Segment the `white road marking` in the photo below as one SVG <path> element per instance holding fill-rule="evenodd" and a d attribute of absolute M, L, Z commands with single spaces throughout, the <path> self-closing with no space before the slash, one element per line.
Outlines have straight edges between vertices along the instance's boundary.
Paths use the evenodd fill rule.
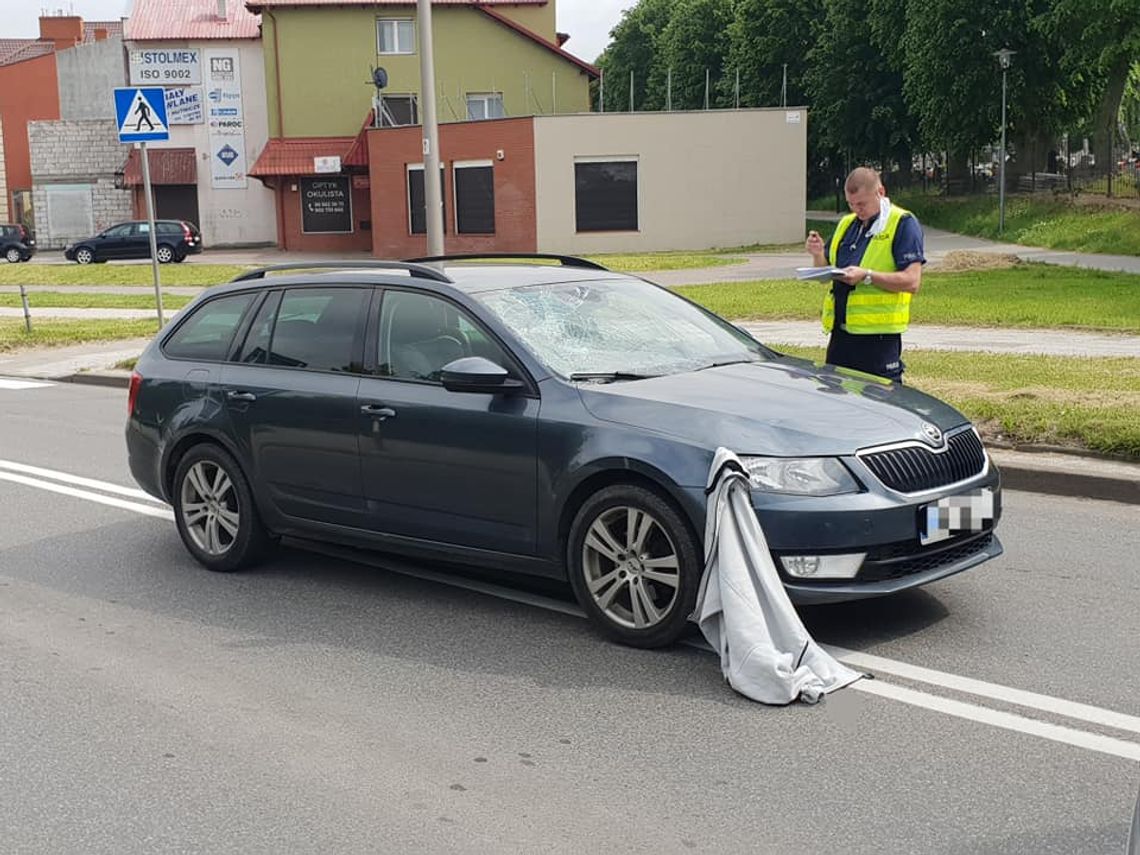
<path fill-rule="evenodd" d="M 1133 716 L 1081 703 L 1074 702 L 917 666 L 869 654 L 834 647 L 824 646 L 831 654 L 852 667 L 890 674 L 910 680 L 939 686 L 963 693 L 975 695 L 1119 730 L 1140 734 L 1140 717 Z"/>
<path fill-rule="evenodd" d="M 122 509 L 174 521 L 173 511 L 168 508 L 142 504 L 74 488 L 61 484 L 44 481 L 5 471 L 0 471 L 0 480 L 7 481 Z"/>
<path fill-rule="evenodd" d="M 21 390 L 51 386 L 55 384 L 48 382 L 0 378 L 0 390 Z"/>
<path fill-rule="evenodd" d="M 1105 709 L 991 683 L 842 648 L 825 646 L 831 654 L 852 667 L 892 674 L 907 679 L 1107 727 L 1140 734 L 1140 718 Z M 1140 743 L 1058 725 L 877 680 L 864 680 L 852 684 L 849 688 L 948 715 L 1140 763 Z M 173 513 L 169 508 L 146 505 L 21 475 L 15 472 L 41 473 L 56 480 L 79 484 L 122 495 L 138 495 L 155 502 L 148 494 L 100 481 L 0 460 L 0 479 L 173 521 Z M 517 591 L 488 582 L 458 578 L 389 561 L 344 555 L 338 548 L 308 543 L 305 548 L 351 560 L 373 563 L 392 572 L 582 618 L 586 615 L 575 605 L 540 595 Z M 688 645 L 709 652 L 707 644 L 692 640 Z"/>
<path fill-rule="evenodd" d="M 0 459 L 0 469 L 58 481 L 92 489 L 156 503 L 162 505 L 164 503 L 141 490 L 124 487 L 108 482 L 77 476 L 62 472 Z"/>

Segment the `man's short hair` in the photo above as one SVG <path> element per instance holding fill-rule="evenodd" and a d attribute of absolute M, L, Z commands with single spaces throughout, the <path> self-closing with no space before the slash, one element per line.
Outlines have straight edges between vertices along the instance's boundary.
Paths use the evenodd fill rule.
<path fill-rule="evenodd" d="M 845 183 L 845 190 L 852 193 L 859 192 L 863 190 L 877 190 L 881 185 L 881 180 L 877 171 L 869 167 L 856 167 L 848 176 Z"/>

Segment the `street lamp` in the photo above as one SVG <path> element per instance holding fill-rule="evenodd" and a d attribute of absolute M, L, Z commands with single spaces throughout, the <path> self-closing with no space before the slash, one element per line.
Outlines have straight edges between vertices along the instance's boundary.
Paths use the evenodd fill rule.
<path fill-rule="evenodd" d="M 998 59 L 1002 72 L 1002 100 L 1001 123 L 1001 148 L 999 166 L 999 233 L 1004 233 L 1006 177 L 1006 132 L 1007 128 L 1006 109 L 1007 85 L 1007 71 L 1011 64 L 1012 56 L 1017 52 L 1004 48 L 993 53 Z"/>

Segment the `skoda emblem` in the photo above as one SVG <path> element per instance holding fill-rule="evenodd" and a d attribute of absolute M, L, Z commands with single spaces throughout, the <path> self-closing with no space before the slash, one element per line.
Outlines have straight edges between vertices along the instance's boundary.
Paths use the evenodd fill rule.
<path fill-rule="evenodd" d="M 941 430 L 936 426 L 928 422 L 923 422 L 921 426 L 921 436 L 933 446 L 937 446 L 941 444 L 943 436 Z"/>

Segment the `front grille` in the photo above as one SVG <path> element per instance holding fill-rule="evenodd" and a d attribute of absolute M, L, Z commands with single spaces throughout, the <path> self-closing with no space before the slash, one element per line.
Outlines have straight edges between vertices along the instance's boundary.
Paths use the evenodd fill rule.
<path fill-rule="evenodd" d="M 875 552 L 871 553 L 858 574 L 858 580 L 866 582 L 891 580 L 932 570 L 962 561 L 989 548 L 994 538 L 992 530 L 948 547 L 917 553 L 908 558 L 895 558 L 878 562 L 874 560 Z"/>
<path fill-rule="evenodd" d="M 967 429 L 948 437 L 946 450 L 937 452 L 920 445 L 907 446 L 860 455 L 860 459 L 888 488 L 904 493 L 912 493 L 930 490 L 968 479 L 981 473 L 985 465 L 985 453 L 982 443 L 974 431 Z"/>

